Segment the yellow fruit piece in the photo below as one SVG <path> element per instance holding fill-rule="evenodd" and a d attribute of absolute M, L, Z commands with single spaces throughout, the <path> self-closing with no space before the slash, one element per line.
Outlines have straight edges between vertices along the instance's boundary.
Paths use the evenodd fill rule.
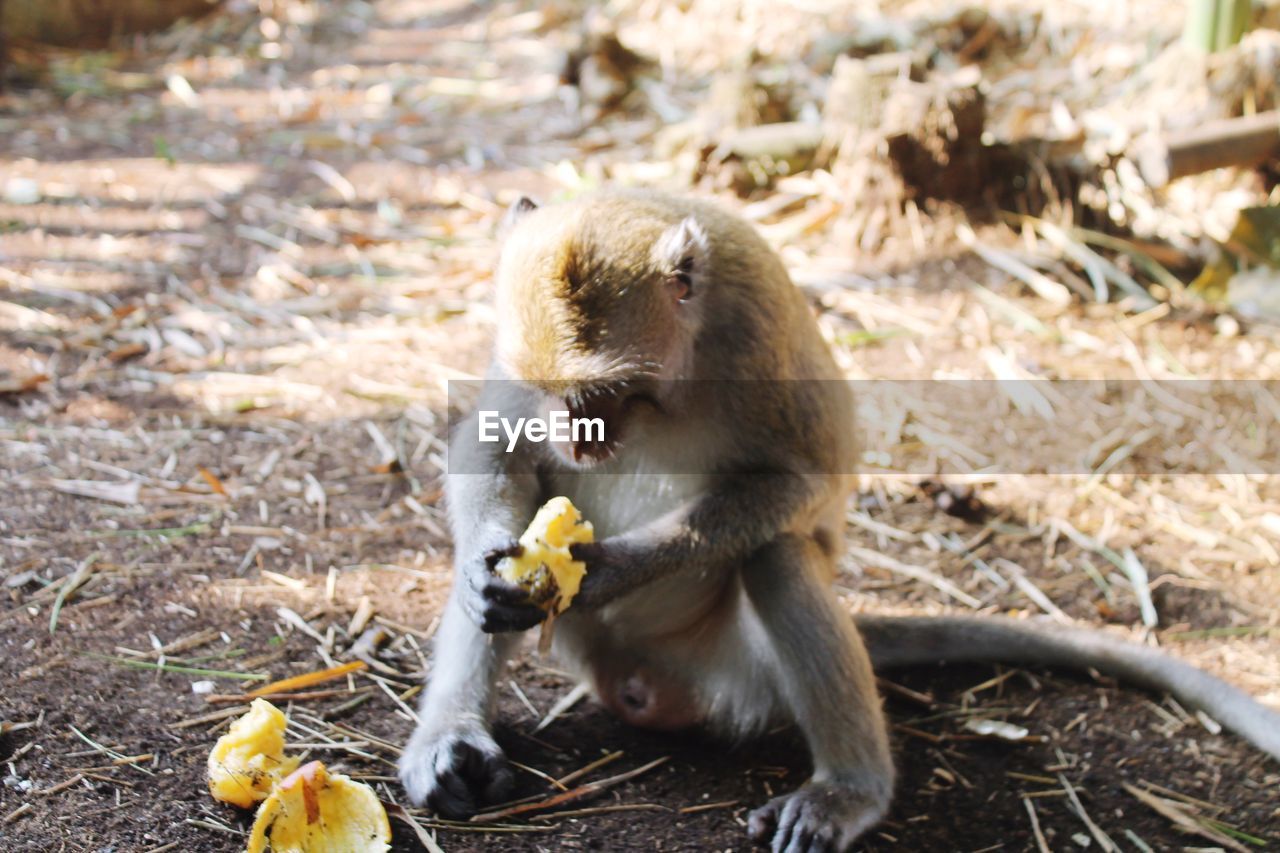
<path fill-rule="evenodd" d="M 552 614 L 563 612 L 577 594 L 586 571 L 585 563 L 573 560 L 569 549 L 572 544 L 594 542 L 594 532 L 591 523 L 584 520 L 567 496 L 554 497 L 542 506 L 519 540 L 524 552 L 518 557 L 505 557 L 494 568 L 499 576 L 526 589 L 535 604 Z"/>
<path fill-rule="evenodd" d="M 299 758 L 284 756 L 284 737 L 286 719 L 283 713 L 266 700 L 255 699 L 247 713 L 232 723 L 230 730 L 217 741 L 208 758 L 208 780 L 211 793 L 215 799 L 246 808 L 268 796 L 274 783 L 297 768 Z"/>
<path fill-rule="evenodd" d="M 248 842 L 247 853 L 262 853 L 269 850 L 273 853 L 382 853 L 390 848 L 391 830 L 385 810 L 372 789 L 341 774 L 330 774 L 321 761 L 311 761 L 281 781 L 258 809 Z"/>

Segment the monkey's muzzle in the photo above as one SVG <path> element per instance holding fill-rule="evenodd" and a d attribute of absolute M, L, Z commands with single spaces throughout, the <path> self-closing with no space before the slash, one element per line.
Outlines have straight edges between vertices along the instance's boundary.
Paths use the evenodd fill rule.
<path fill-rule="evenodd" d="M 569 398 L 565 400 L 572 424 L 579 425 L 573 431 L 568 453 L 573 462 L 580 465 L 589 466 L 608 460 L 615 454 L 620 439 L 629 399 L 614 389 L 604 389 Z"/>
<path fill-rule="evenodd" d="M 564 402 L 572 420 L 592 427 L 574 431 L 570 444 L 561 446 L 560 451 L 575 464 L 588 467 L 612 458 L 617 452 L 638 410 L 648 407 L 660 412 L 662 408 L 650 385 L 642 382 L 631 381 L 588 389 L 565 397 Z M 601 428 L 594 428 L 597 423 Z"/>

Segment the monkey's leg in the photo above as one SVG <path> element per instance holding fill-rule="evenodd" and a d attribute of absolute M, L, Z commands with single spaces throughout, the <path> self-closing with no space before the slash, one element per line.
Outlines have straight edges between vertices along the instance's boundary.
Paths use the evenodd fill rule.
<path fill-rule="evenodd" d="M 411 800 L 449 817 L 464 817 L 476 812 L 482 803 L 502 800 L 514 781 L 501 749 L 492 737 L 490 724 L 494 700 L 494 684 L 521 636 L 515 633 L 485 634 L 465 612 L 456 583 L 441 620 L 434 646 L 433 669 L 418 712 L 419 722 L 399 761 L 399 776 Z"/>
<path fill-rule="evenodd" d="M 883 713 L 866 651 L 851 621 L 822 580 L 827 559 L 814 541 L 796 535 L 784 535 L 754 554 L 742 571 L 745 592 L 767 635 L 767 652 L 771 652 L 778 697 L 786 704 L 807 740 L 814 762 L 814 775 L 800 790 L 774 799 L 751 814 L 749 828 L 756 841 L 770 841 L 774 853 L 804 853 L 808 851 L 843 851 L 884 816 L 890 801 L 894 776 Z"/>

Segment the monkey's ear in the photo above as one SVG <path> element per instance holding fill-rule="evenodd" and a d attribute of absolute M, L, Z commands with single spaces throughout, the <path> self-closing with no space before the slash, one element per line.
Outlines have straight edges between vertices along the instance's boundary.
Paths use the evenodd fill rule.
<path fill-rule="evenodd" d="M 499 227 L 499 234 L 505 235 L 522 219 L 529 213 L 538 208 L 538 204 L 528 197 L 521 195 L 508 209 L 504 215 Z"/>
<path fill-rule="evenodd" d="M 666 275 L 665 285 L 674 299 L 679 302 L 687 302 L 697 294 L 705 277 L 709 246 L 709 241 L 705 230 L 694 217 L 690 216 L 665 231 L 658 240 L 654 252 Z"/>

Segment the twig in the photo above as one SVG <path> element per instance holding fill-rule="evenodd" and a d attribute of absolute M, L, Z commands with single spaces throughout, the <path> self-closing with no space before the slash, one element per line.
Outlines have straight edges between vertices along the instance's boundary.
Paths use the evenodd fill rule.
<path fill-rule="evenodd" d="M 210 820 L 191 818 L 187 818 L 183 822 L 190 825 L 214 831 L 233 835 L 242 836 L 246 834 L 243 831 L 219 824 Z"/>
<path fill-rule="evenodd" d="M 1051 853 L 1041 829 L 1035 808 L 1031 800 L 1024 794 L 1022 799 L 1029 816 L 1033 833 L 1039 853 Z"/>
<path fill-rule="evenodd" d="M 956 230 L 957 238 L 990 265 L 1023 282 L 1039 296 L 1054 305 L 1062 306 L 1070 303 L 1070 291 L 1062 284 L 1050 279 L 1009 254 L 983 245 L 977 241 L 976 234 L 966 225 L 961 225 Z"/>
<path fill-rule="evenodd" d="M 388 815 L 402 821 L 410 826 L 418 840 L 429 853 L 445 853 L 432 835 L 420 824 L 399 804 L 382 801 L 382 805 Z"/>
<path fill-rule="evenodd" d="M 991 562 L 1006 570 L 1019 590 L 1056 621 L 1062 624 L 1070 624 L 1071 620 L 1064 611 L 1057 607 L 1047 595 L 1027 577 L 1024 569 L 1017 564 L 1004 558 L 997 558 Z"/>
<path fill-rule="evenodd" d="M 540 715 L 536 708 L 532 703 L 524 692 L 519 686 L 514 679 L 510 679 L 508 684 L 515 695 L 526 708 L 534 719 L 538 719 Z"/>
<path fill-rule="evenodd" d="M 574 687 L 571 691 L 554 704 L 548 713 L 534 729 L 535 734 L 544 729 L 584 698 L 590 691 L 590 686 L 584 682 Z"/>
<path fill-rule="evenodd" d="M 867 565 L 887 570 L 929 584 L 945 594 L 976 610 L 982 606 L 981 602 L 936 573 L 922 567 L 907 564 L 873 550 L 851 545 L 848 549 L 851 556 Z"/>
<path fill-rule="evenodd" d="M 238 716 L 249 709 L 248 705 L 244 704 L 185 719 L 169 725 L 170 729 L 182 729 L 201 725 L 212 722 L 218 722 L 234 716 Z M 244 696 L 239 698 L 243 700 Z"/>
<path fill-rule="evenodd" d="M 88 577 L 94 563 L 102 556 L 100 552 L 95 551 L 82 561 L 69 580 L 62 585 L 55 600 L 50 614 L 49 631 L 51 635 L 55 633 L 60 612 L 64 604 L 71 594 L 83 584 Z"/>
<path fill-rule="evenodd" d="M 100 752 L 109 756 L 113 759 L 128 759 L 129 757 L 106 747 L 98 743 L 90 738 L 73 725 L 68 726 L 74 734 L 91 747 Z M 134 763 L 128 763 L 127 765 L 148 775 L 153 775 L 155 774 L 151 771 Z"/>
<path fill-rule="evenodd" d="M 59 793 L 77 784 L 85 778 L 84 773 L 77 773 L 69 778 L 48 788 L 37 790 L 32 793 L 38 796 L 47 796 Z"/>
<path fill-rule="evenodd" d="M 565 786 L 590 773 L 620 758 L 624 755 L 623 751 L 619 750 L 608 754 L 588 764 L 583 767 L 564 776 L 557 780 L 557 784 L 561 786 Z"/>
<path fill-rule="evenodd" d="M 167 664 L 153 663 L 85 652 L 85 656 L 108 661 L 131 668 L 155 670 L 173 673 L 244 680 L 263 680 L 267 676 L 260 674 L 198 668 Z M 245 696 L 251 697 L 252 693 Z"/>
<path fill-rule="evenodd" d="M 1142 790 L 1126 782 L 1122 782 L 1122 787 L 1140 801 L 1184 831 L 1209 839 L 1227 849 L 1244 853 L 1248 848 L 1226 835 L 1202 823 L 1184 811 L 1182 807 L 1169 800 L 1164 799 Z"/>
<path fill-rule="evenodd" d="M 368 674 L 368 677 L 372 679 L 407 716 L 412 721 L 416 723 L 419 721 L 417 713 L 401 699 L 384 679 Z"/>
<path fill-rule="evenodd" d="M 1158 624 L 1158 615 L 1152 599 L 1149 580 L 1147 571 L 1131 548 L 1126 548 L 1123 553 L 1123 569 L 1139 602 L 1142 621 L 1147 628 L 1155 628 Z"/>
<path fill-rule="evenodd" d="M 6 815 L 0 823 L 8 824 L 13 822 L 30 812 L 33 808 L 32 804 L 28 802 L 23 804 L 11 812 Z"/>
<path fill-rule="evenodd" d="M 1104 853 L 1114 853 L 1119 849 L 1106 833 L 1091 820 L 1078 797 L 1073 787 L 1063 774 L 1059 773 L 1058 778 L 1062 787 L 1066 792 L 1073 809 L 1088 829 L 1090 833 L 1099 844 Z"/>
<path fill-rule="evenodd" d="M 652 811 L 671 812 L 669 808 L 657 804 L 645 803 L 637 804 L 620 804 L 554 812 L 549 814 L 533 816 L 530 821 L 549 821 L 600 814 L 633 811 Z"/>
<path fill-rule="evenodd" d="M 677 811 L 681 814 L 694 814 L 712 810 L 727 808 L 731 808 L 738 805 L 738 800 L 724 801 L 683 807 Z"/>
<path fill-rule="evenodd" d="M 363 692 L 370 692 L 372 688 L 364 688 L 354 691 L 344 688 L 297 692 L 279 692 L 258 694 L 254 693 L 251 698 L 260 698 L 273 702 L 297 702 L 331 698 L 339 696 L 353 696 Z M 204 699 L 211 704 L 236 703 L 243 703 L 247 694 L 207 694 Z"/>
<path fill-rule="evenodd" d="M 637 777 L 667 762 L 671 756 L 664 756 L 640 767 L 618 775 L 584 785 L 539 801 L 515 806 L 499 811 L 480 814 L 470 818 L 473 823 L 489 822 L 517 815 L 554 808 L 565 803 L 572 802 L 595 794 Z"/>
<path fill-rule="evenodd" d="M 510 764 L 514 767 L 518 769 L 542 779 L 562 791 L 568 790 L 567 786 L 557 780 L 549 775 L 533 767 L 508 759 Z"/>

